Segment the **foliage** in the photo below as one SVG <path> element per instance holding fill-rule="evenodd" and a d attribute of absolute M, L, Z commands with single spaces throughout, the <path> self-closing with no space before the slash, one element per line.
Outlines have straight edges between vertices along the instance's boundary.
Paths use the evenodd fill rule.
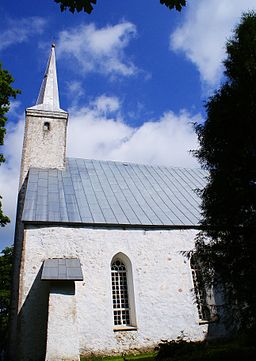
<path fill-rule="evenodd" d="M 81 357 L 81 361 L 154 361 L 156 356 L 156 352 L 145 352 L 147 353 L 131 354 L 124 354 L 116 356 L 99 356 L 93 355 L 82 358 Z"/>
<path fill-rule="evenodd" d="M 207 187 L 202 191 L 202 224 L 204 231 L 199 234 L 197 241 L 197 253 L 203 263 L 206 282 L 211 282 L 214 274 L 219 275 L 225 290 L 227 306 L 231 311 L 233 323 L 241 327 L 249 328 L 256 324 L 256 291 L 255 287 L 256 279 L 256 140 L 256 15 L 253 11 L 243 15 L 241 22 L 235 29 L 233 37 L 227 44 L 227 59 L 224 61 L 226 80 L 219 90 L 210 98 L 206 105 L 207 119 L 204 125 L 197 125 L 196 129 L 198 135 L 200 147 L 196 154 L 203 167 L 208 170 L 209 174 Z"/>
<path fill-rule="evenodd" d="M 187 341 L 181 337 L 174 341 L 168 341 L 160 343 L 157 357 L 157 361 L 165 360 L 176 361 L 233 361 L 256 360 L 256 348 L 254 344 L 254 337 L 251 338 L 250 342 L 246 342 L 241 338 L 235 338 L 231 340 L 222 340 L 194 342 Z M 246 341 L 249 335 L 245 335 Z M 252 336 L 256 336 L 254 332 Z"/>
<path fill-rule="evenodd" d="M 186 6 L 186 0 L 160 0 L 160 3 L 166 5 L 169 9 L 173 9 L 174 7 L 177 11 L 181 11 L 182 9 L 182 7 Z"/>
<path fill-rule="evenodd" d="M 55 2 L 60 4 L 60 8 L 62 12 L 68 9 L 70 12 L 74 13 L 75 11 L 79 12 L 83 11 L 89 14 L 91 13 L 93 9 L 93 5 L 95 5 L 97 0 L 55 0 Z M 160 0 L 160 3 L 166 5 L 169 9 L 173 9 L 174 7 L 177 11 L 181 11 L 182 7 L 186 6 L 186 0 Z"/>
<path fill-rule="evenodd" d="M 177 340 L 168 341 L 164 341 L 160 343 L 158 347 L 158 351 L 157 360 L 170 359 L 182 359 L 185 357 L 189 357 L 191 354 L 200 352 L 205 349 L 206 342 L 187 342 L 183 336 L 177 338 Z"/>
<path fill-rule="evenodd" d="M 68 9 L 70 12 L 74 13 L 75 11 L 79 12 L 83 10 L 84 11 L 89 14 L 92 12 L 93 8 L 92 4 L 96 4 L 96 0 L 55 0 L 55 2 L 60 4 L 60 7 L 61 11 L 64 11 Z"/>
<path fill-rule="evenodd" d="M 14 80 L 10 74 L 7 70 L 2 69 L 2 65 L 0 63 L 0 145 L 1 147 L 4 143 L 4 138 L 6 131 L 5 126 L 7 119 L 8 118 L 4 115 L 9 111 L 10 105 L 10 97 L 16 98 L 16 95 L 21 92 L 20 91 L 15 89 L 13 89 L 11 85 Z M 2 226 L 7 225 L 5 224 L 9 222 L 9 218 L 3 214 L 1 201 L 2 197 L 0 195 L 0 225 Z M 0 153 L 0 164 L 5 161 L 3 154 Z"/>
<path fill-rule="evenodd" d="M 6 337 L 9 311 L 10 304 L 11 280 L 12 267 L 13 247 L 6 247 L 2 252 L 0 256 L 0 350 L 1 350 Z"/>
<path fill-rule="evenodd" d="M 2 198 L 0 195 L 0 224 L 2 228 L 4 226 L 11 221 L 10 220 L 7 216 L 6 217 L 3 213 L 2 208 L 2 204 L 1 200 Z"/>

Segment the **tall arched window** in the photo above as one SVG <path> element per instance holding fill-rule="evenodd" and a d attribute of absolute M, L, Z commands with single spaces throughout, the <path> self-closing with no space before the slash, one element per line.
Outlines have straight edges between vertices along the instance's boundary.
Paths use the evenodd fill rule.
<path fill-rule="evenodd" d="M 193 255 L 190 260 L 192 275 L 197 306 L 198 310 L 199 318 L 202 321 L 211 321 L 217 318 L 217 313 L 213 289 L 212 287 L 207 287 L 204 282 L 202 271 L 199 260 Z"/>
<path fill-rule="evenodd" d="M 134 327 L 136 323 L 135 318 L 135 310 L 133 288 L 132 273 L 130 260 L 124 254 L 120 253 L 113 258 L 111 265 L 111 269 L 112 291 L 113 309 L 114 327 Z"/>
<path fill-rule="evenodd" d="M 116 260 L 116 261 L 112 263 L 111 271 L 112 279 L 112 291 L 113 303 L 114 321 L 114 325 L 130 325 L 130 316 L 129 303 L 128 294 L 127 275 L 125 266 L 120 260 Z"/>

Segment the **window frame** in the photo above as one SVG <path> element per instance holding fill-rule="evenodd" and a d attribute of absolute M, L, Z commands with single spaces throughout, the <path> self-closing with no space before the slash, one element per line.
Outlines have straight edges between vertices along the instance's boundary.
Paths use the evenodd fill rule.
<path fill-rule="evenodd" d="M 113 263 L 112 261 L 111 269 L 112 291 L 113 310 L 114 318 L 114 326 L 130 326 L 130 311 L 128 291 L 127 275 L 127 271 L 124 263 L 120 259 L 116 259 Z M 117 321 L 120 317 L 120 322 Z"/>
<path fill-rule="evenodd" d="M 130 260 L 124 253 L 120 252 L 119 251 L 112 259 L 110 264 L 111 278 L 111 289 L 112 311 L 112 316 L 113 330 L 116 331 L 137 330 L 137 326 L 135 308 L 135 304 L 134 289 L 133 282 L 132 265 Z M 116 309 L 114 306 L 113 292 L 112 277 L 112 265 L 117 261 L 119 261 L 125 266 L 126 272 L 127 291 L 129 318 L 129 324 L 115 324 L 114 319 L 114 312 Z"/>
<path fill-rule="evenodd" d="M 199 319 L 199 323 L 202 324 L 216 322 L 218 318 L 216 304 L 214 294 L 213 286 L 208 287 L 203 283 L 203 279 L 202 274 L 200 267 L 200 261 L 197 260 L 195 254 L 193 254 L 190 259 L 190 263 L 191 273 L 193 285 L 193 290 L 196 302 Z"/>

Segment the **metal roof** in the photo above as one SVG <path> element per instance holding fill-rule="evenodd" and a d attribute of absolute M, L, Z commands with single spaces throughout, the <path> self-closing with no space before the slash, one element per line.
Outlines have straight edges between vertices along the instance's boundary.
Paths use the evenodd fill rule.
<path fill-rule="evenodd" d="M 43 264 L 43 268 L 41 278 L 41 280 L 57 280 L 64 281 L 62 280 L 69 281 L 67 280 L 79 281 L 83 281 L 82 269 L 81 268 L 80 260 L 76 258 L 66 258 L 68 259 L 60 258 L 52 258 L 54 259 L 49 259 L 45 260 Z"/>
<path fill-rule="evenodd" d="M 200 200 L 197 190 L 203 188 L 206 183 L 206 172 L 200 169 L 192 169 L 135 164 L 123 162 L 91 160 L 68 158 L 65 170 L 30 168 L 28 182 L 23 213 L 22 221 L 41 222 L 54 222 L 110 225 L 159 226 L 197 226 L 200 218 Z"/>

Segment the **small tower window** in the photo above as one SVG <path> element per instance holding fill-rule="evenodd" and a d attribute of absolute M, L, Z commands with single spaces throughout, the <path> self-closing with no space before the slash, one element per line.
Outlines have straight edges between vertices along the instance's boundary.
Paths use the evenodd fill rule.
<path fill-rule="evenodd" d="M 48 122 L 44 122 L 43 129 L 45 131 L 50 131 L 50 123 Z"/>

